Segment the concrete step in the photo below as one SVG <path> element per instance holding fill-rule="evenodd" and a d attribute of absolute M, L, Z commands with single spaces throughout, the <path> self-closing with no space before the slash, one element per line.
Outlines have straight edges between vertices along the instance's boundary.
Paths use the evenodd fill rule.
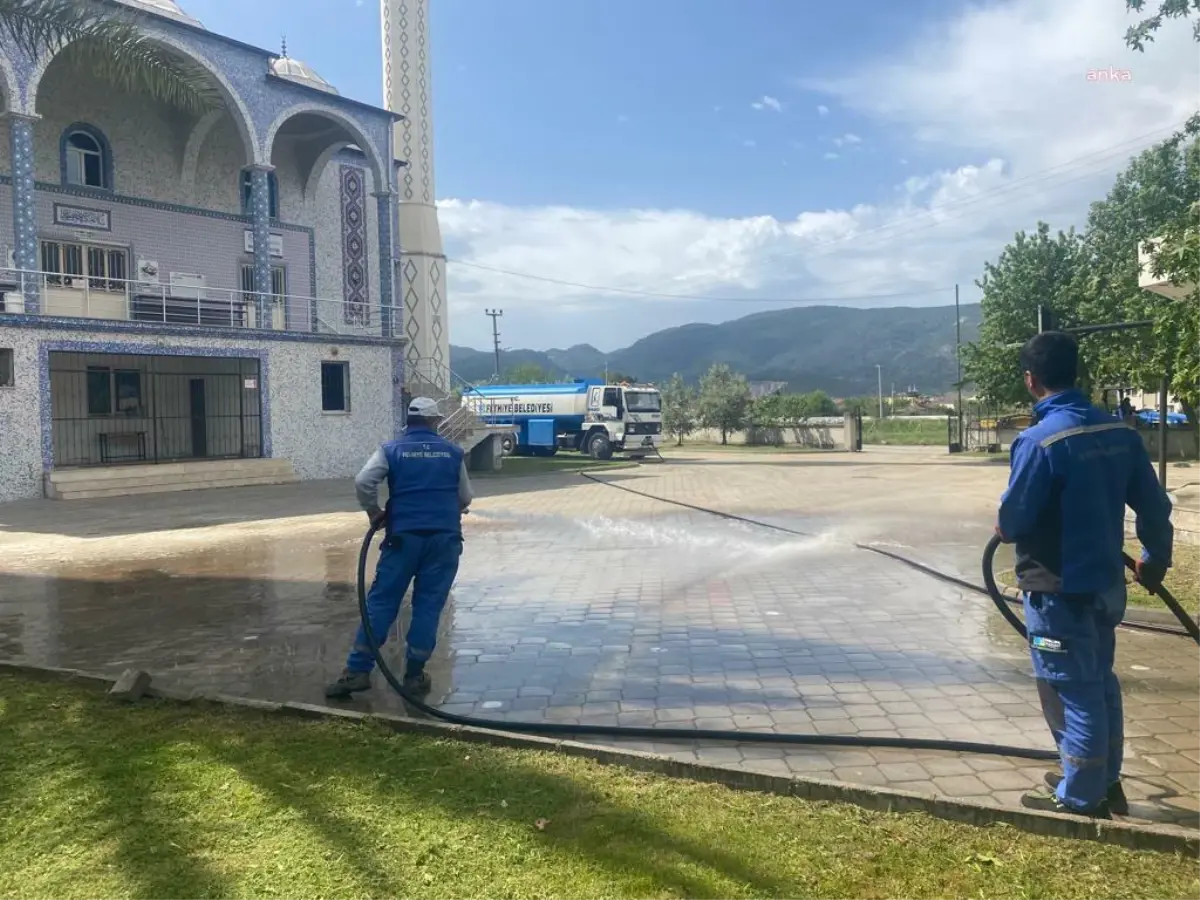
<path fill-rule="evenodd" d="M 213 479 L 208 481 L 177 484 L 149 484 L 138 486 L 118 488 L 100 488 L 72 490 L 61 492 L 52 500 L 81 500 L 210 489 L 293 483 L 298 482 L 298 478 L 294 475 L 290 477 L 276 476 L 244 477 L 229 479 Z"/>
<path fill-rule="evenodd" d="M 46 477 L 45 495 L 51 499 L 86 499 L 222 487 L 290 483 L 299 481 L 289 460 L 283 459 L 192 461 L 159 465 L 143 465 L 84 468 L 55 470 Z"/>
<path fill-rule="evenodd" d="M 231 459 L 223 460 L 187 461 L 156 464 L 122 464 L 98 467 L 81 467 L 56 469 L 49 475 L 54 484 L 93 483 L 104 481 L 125 481 L 130 479 L 176 477 L 188 477 L 219 472 L 237 474 L 292 473 L 293 467 L 288 459 Z"/>

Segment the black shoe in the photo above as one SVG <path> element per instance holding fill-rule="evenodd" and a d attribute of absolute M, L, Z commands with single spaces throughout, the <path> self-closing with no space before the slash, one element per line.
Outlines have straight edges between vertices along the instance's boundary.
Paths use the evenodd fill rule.
<path fill-rule="evenodd" d="M 429 674 L 424 671 L 414 674 L 406 675 L 402 682 L 402 686 L 405 693 L 417 698 L 421 698 L 429 694 L 432 689 L 432 683 Z"/>
<path fill-rule="evenodd" d="M 1129 805 L 1120 780 L 1109 786 L 1106 797 L 1106 801 L 1111 813 L 1124 816 L 1129 814 Z M 1045 783 L 1052 791 L 1056 790 L 1063 776 L 1057 773 L 1050 772 L 1045 774 L 1044 779 Z"/>
<path fill-rule="evenodd" d="M 338 679 L 326 688 L 325 697 L 331 699 L 345 699 L 350 697 L 355 693 L 371 689 L 370 672 L 355 672 L 347 669 L 342 672 Z"/>
<path fill-rule="evenodd" d="M 1089 810 L 1077 810 L 1063 804 L 1054 792 L 1043 789 L 1039 789 L 1026 793 L 1021 799 L 1021 805 L 1026 808 L 1035 810 L 1081 816 L 1097 819 L 1111 819 L 1111 813 L 1106 800 L 1102 801 L 1100 805 Z"/>

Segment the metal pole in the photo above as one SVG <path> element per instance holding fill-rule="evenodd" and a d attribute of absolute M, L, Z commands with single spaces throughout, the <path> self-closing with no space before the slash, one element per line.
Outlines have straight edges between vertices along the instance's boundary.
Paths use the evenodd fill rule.
<path fill-rule="evenodd" d="M 1159 458 L 1158 463 L 1160 483 L 1165 490 L 1167 484 L 1167 474 L 1168 404 L 1170 377 L 1165 375 L 1162 382 L 1159 400 Z"/>
<path fill-rule="evenodd" d="M 495 363 L 495 377 L 498 382 L 500 375 L 500 336 L 498 330 L 498 318 L 503 315 L 503 310 L 486 310 L 486 315 L 492 318 L 493 326 L 494 355 Z"/>
<path fill-rule="evenodd" d="M 963 397 L 961 351 L 961 316 L 959 294 L 959 287 L 956 283 L 955 288 L 956 336 L 957 391 L 957 402 L 956 409 L 958 424 L 958 433 L 961 441 L 963 414 Z"/>
<path fill-rule="evenodd" d="M 879 419 L 883 419 L 883 403 L 882 384 L 881 365 L 877 364 L 876 363 L 878 384 L 878 413 Z"/>

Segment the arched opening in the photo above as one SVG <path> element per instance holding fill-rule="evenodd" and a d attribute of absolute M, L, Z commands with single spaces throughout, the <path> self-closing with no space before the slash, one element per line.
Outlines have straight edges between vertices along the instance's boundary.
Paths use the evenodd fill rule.
<path fill-rule="evenodd" d="M 113 190 L 113 162 L 111 146 L 101 130 L 86 123 L 73 123 L 64 130 L 60 140 L 60 176 L 62 184 L 67 186 L 106 190 Z"/>
<path fill-rule="evenodd" d="M 279 173 L 285 199 L 282 204 L 286 211 L 289 198 L 299 203 L 310 203 L 315 197 L 317 186 L 330 160 L 345 148 L 360 148 L 365 157 L 365 163 L 372 175 L 375 190 L 386 184 L 379 158 L 371 142 L 357 124 L 338 113 L 317 107 L 293 110 L 284 114 L 273 126 L 268 135 L 271 163 Z M 294 190 L 300 191 L 298 196 L 288 197 Z"/>
<path fill-rule="evenodd" d="M 29 93 L 38 118 L 34 134 L 36 179 L 82 188 L 110 190 L 154 200 L 192 205 L 191 188 L 198 180 L 197 169 L 212 169 L 202 159 L 213 152 L 221 156 L 218 167 L 234 172 L 256 161 L 257 137 L 245 105 L 223 74 L 213 65 L 168 35 L 154 35 L 152 40 L 168 52 L 211 76 L 212 93 L 220 98 L 219 109 L 196 115 L 114 82 L 94 59 L 95 50 L 81 41 L 70 44 L 41 61 L 30 76 Z M 237 213 L 239 204 L 236 181 L 225 188 L 219 204 L 195 203 Z M 95 178 L 97 161 L 102 176 Z M 73 128 L 83 122 L 88 128 Z"/>

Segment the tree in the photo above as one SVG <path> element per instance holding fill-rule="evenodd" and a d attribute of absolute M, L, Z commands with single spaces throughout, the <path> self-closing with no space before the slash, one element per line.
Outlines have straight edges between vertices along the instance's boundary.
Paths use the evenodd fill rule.
<path fill-rule="evenodd" d="M 1048 224 L 1040 221 L 1034 234 L 1020 232 L 1004 250 L 996 263 L 985 263 L 985 275 L 977 283 L 983 292 L 981 304 L 983 318 L 977 341 L 963 347 L 964 371 L 985 400 L 1000 403 L 1022 403 L 1028 400 L 1019 366 L 1019 348 L 1037 332 L 1038 304 L 1046 304 L 1064 327 L 1075 324 L 1077 277 L 1081 260 L 1081 238 L 1073 230 L 1051 237 Z"/>
<path fill-rule="evenodd" d="M 695 430 L 697 423 L 697 412 L 698 398 L 696 390 L 685 382 L 680 373 L 675 373 L 662 391 L 663 417 L 663 429 L 677 439 L 677 445 L 682 445 L 684 438 Z"/>
<path fill-rule="evenodd" d="M 554 376 L 537 364 L 532 362 L 525 362 L 516 365 L 506 370 L 503 381 L 510 384 L 546 384 L 555 382 Z"/>
<path fill-rule="evenodd" d="M 1144 52 L 1146 43 L 1154 41 L 1154 34 L 1169 18 L 1189 18 L 1194 13 L 1200 14 L 1200 0 L 1159 0 L 1158 12 L 1141 20 L 1138 24 L 1129 28 L 1124 39 L 1129 47 L 1140 52 Z M 1127 11 L 1143 13 L 1147 0 L 1126 0 Z M 1193 36 L 1196 41 L 1200 41 L 1200 18 L 1193 25 Z"/>
<path fill-rule="evenodd" d="M 201 66 L 153 41 L 138 29 L 138 23 L 145 18 L 134 11 L 109 9 L 83 0 L 0 0 L 0 35 L 32 60 L 59 50 L 61 59 L 79 73 L 104 80 L 117 89 L 143 93 L 158 101 L 195 115 L 223 106 L 222 98 L 211 77 Z"/>
<path fill-rule="evenodd" d="M 721 433 L 722 444 L 728 444 L 728 434 L 746 427 L 752 402 L 749 384 L 744 376 L 734 372 L 725 364 L 714 364 L 700 380 L 698 408 L 700 423 L 706 427 L 718 429 Z"/>
<path fill-rule="evenodd" d="M 823 391 L 818 390 L 809 393 L 801 394 L 775 394 L 763 397 L 754 402 L 751 415 L 754 424 L 766 426 L 783 426 L 799 424 L 810 418 L 838 415 L 837 404 Z"/>

